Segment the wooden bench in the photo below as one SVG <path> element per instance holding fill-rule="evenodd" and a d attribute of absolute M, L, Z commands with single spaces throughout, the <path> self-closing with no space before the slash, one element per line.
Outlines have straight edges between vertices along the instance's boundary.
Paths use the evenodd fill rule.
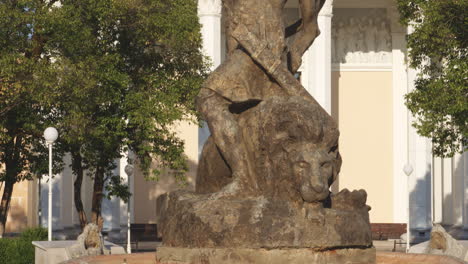
<path fill-rule="evenodd" d="M 138 243 L 141 242 L 154 242 L 159 241 L 157 234 L 157 225 L 155 224 L 131 224 L 130 227 L 130 231 L 131 235 L 130 236 L 132 245 L 134 242 L 136 246 L 136 250 L 138 251 Z"/>
<path fill-rule="evenodd" d="M 371 225 L 372 237 L 373 240 L 381 240 L 396 239 L 400 239 L 401 235 L 405 233 L 406 233 L 406 224 L 390 223 L 372 223 Z"/>

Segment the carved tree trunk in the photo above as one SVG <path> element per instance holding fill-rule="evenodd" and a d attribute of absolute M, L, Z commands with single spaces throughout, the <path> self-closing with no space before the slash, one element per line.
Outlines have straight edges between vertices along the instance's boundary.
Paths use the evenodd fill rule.
<path fill-rule="evenodd" d="M 82 158 L 79 152 L 80 151 L 73 151 L 72 154 L 72 165 L 73 171 L 77 177 L 76 178 L 74 184 L 74 197 L 75 207 L 79 216 L 80 226 L 82 230 L 86 225 L 88 222 L 87 218 L 82 201 L 81 194 L 81 188 L 84 176 L 84 170 L 82 164 Z"/>
<path fill-rule="evenodd" d="M 97 225 L 98 225 L 100 231 L 101 229 L 102 231 L 103 223 L 103 219 L 101 214 L 102 206 L 103 191 L 104 183 L 104 172 L 103 168 L 99 167 L 96 170 L 94 182 L 93 194 L 92 203 L 92 217 L 91 221 Z"/>

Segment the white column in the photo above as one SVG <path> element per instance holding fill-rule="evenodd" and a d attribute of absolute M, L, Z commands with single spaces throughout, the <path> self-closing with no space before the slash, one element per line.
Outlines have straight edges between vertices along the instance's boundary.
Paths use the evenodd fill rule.
<path fill-rule="evenodd" d="M 416 134 L 416 131 L 413 131 L 413 138 L 414 142 L 413 145 L 412 158 L 414 166 L 414 172 L 412 175 L 412 185 L 410 191 L 411 202 L 410 206 L 412 213 L 411 217 L 412 219 L 412 228 L 419 230 L 429 230 L 431 227 L 431 178 L 432 156 L 430 140 L 422 137 Z"/>
<path fill-rule="evenodd" d="M 113 196 L 109 199 L 103 197 L 102 206 L 102 216 L 104 221 L 103 225 L 103 229 L 107 231 L 120 229 L 120 198 Z M 120 178 L 120 173 L 119 166 L 112 172 L 114 175 L 118 175 Z M 120 164 L 120 159 L 116 161 L 118 165 Z M 104 192 L 106 196 L 108 193 L 105 189 Z M 109 184 L 105 181 L 105 185 Z"/>
<path fill-rule="evenodd" d="M 402 169 L 408 161 L 408 131 L 409 127 L 408 120 L 408 111 L 404 103 L 404 96 L 407 92 L 407 77 L 405 59 L 406 45 L 405 34 L 407 33 L 399 28 L 392 28 L 392 80 L 393 102 L 393 189 L 393 216 L 395 223 L 406 223 L 407 219 L 407 212 L 403 209 L 407 207 L 408 194 L 407 185 L 407 176 L 403 173 Z"/>
<path fill-rule="evenodd" d="M 200 23 L 202 27 L 201 30 L 203 41 L 203 50 L 206 56 L 208 56 L 211 60 L 211 70 L 216 69 L 221 63 L 222 55 L 221 50 L 221 13 L 222 9 L 221 0 L 198 0 L 198 14 Z M 198 138 L 199 146 L 199 154 L 201 154 L 202 148 L 210 133 L 207 125 L 206 124 L 199 129 L 199 134 Z"/>
<path fill-rule="evenodd" d="M 221 4 L 221 0 L 199 0 L 198 5 L 198 14 L 200 23 L 202 26 L 201 31 L 203 39 L 203 50 L 206 55 L 209 56 L 212 61 L 211 69 L 213 70 L 220 65 L 221 61 L 221 12 L 222 8 Z"/>
<path fill-rule="evenodd" d="M 63 228 L 61 204 L 62 198 L 62 193 L 60 186 L 62 185 L 61 182 L 62 174 L 57 174 L 53 176 L 52 186 L 52 192 L 53 190 L 52 197 L 52 226 L 53 230 L 62 230 Z M 42 216 L 41 223 L 43 227 L 47 228 L 48 218 L 48 192 L 49 188 L 48 181 L 48 176 L 44 175 L 41 181 L 41 206 Z"/>
<path fill-rule="evenodd" d="M 101 212 L 103 220 L 103 229 L 104 231 L 108 231 L 112 230 L 112 201 L 104 197 L 103 196 L 101 207 L 102 205 Z M 107 195 L 107 191 L 104 190 L 104 195 Z"/>
<path fill-rule="evenodd" d="M 410 156 L 410 163 L 413 164 L 414 172 L 411 176 L 410 183 L 410 203 L 411 213 L 410 217 L 411 221 L 411 228 L 418 231 L 415 237 L 423 238 L 427 237 L 429 233 L 427 232 L 431 227 L 431 196 L 432 152 L 432 146 L 429 139 L 419 136 L 415 128 L 408 124 L 409 128 Z M 417 77 L 417 70 L 411 68 L 407 65 L 408 83 L 408 93 L 415 89 L 415 81 Z M 410 33 L 414 30 L 410 27 L 407 31 Z M 409 121 L 411 123 L 415 120 L 412 116 Z"/>
<path fill-rule="evenodd" d="M 74 197 L 74 192 L 73 181 L 74 179 L 72 170 L 70 166 L 71 162 L 71 156 L 68 152 L 63 159 L 65 165 L 63 170 L 60 174 L 62 179 L 60 189 L 63 194 L 60 201 L 61 205 L 61 221 L 64 228 L 69 228 L 73 227 L 73 217 L 76 216 L 76 210 L 73 203 Z"/>
<path fill-rule="evenodd" d="M 443 198 L 442 202 L 443 224 L 448 225 L 454 225 L 453 212 L 453 182 L 452 171 L 453 173 L 452 164 L 452 158 L 442 158 L 442 179 L 443 189 L 442 187 Z"/>
<path fill-rule="evenodd" d="M 74 187 L 74 183 L 75 181 L 77 176 L 72 173 L 70 176 L 71 180 L 71 182 L 70 184 L 73 195 L 72 196 L 72 226 L 75 227 L 76 227 L 80 225 L 78 211 L 77 213 L 75 202 L 74 195 L 75 197 Z"/>
<path fill-rule="evenodd" d="M 457 153 L 453 158 L 452 161 L 453 174 L 452 178 L 453 184 L 453 193 L 452 197 L 453 205 L 454 225 L 463 227 L 466 221 L 464 220 L 464 216 L 466 204 L 466 193 L 467 191 L 465 187 L 465 179 L 466 175 L 465 170 L 465 159 L 466 153 L 464 154 Z"/>
<path fill-rule="evenodd" d="M 330 115 L 331 113 L 331 32 L 331 22 L 333 14 L 332 12 L 333 8 L 333 0 L 327 0 L 318 16 L 318 23 L 321 34 L 316 38 L 312 46 L 305 52 L 303 60 L 306 65 L 303 68 L 305 72 L 303 72 L 304 79 L 302 83 L 309 92 Z"/>
<path fill-rule="evenodd" d="M 102 216 L 104 221 L 103 225 L 103 229 L 107 231 L 115 230 L 119 230 L 120 228 L 120 199 L 114 196 L 109 199 L 103 198 L 102 209 Z"/>
<path fill-rule="evenodd" d="M 432 219 L 433 223 L 437 224 L 441 224 L 443 220 L 443 204 L 444 200 L 443 189 L 443 175 L 442 171 L 443 167 L 443 160 L 439 157 L 433 157 L 433 161 L 432 186 Z"/>
<path fill-rule="evenodd" d="M 85 171 L 84 174 L 81 191 L 81 196 L 83 205 L 88 221 L 91 221 L 92 211 L 92 196 L 93 190 L 94 180 L 86 174 L 90 171 Z"/>

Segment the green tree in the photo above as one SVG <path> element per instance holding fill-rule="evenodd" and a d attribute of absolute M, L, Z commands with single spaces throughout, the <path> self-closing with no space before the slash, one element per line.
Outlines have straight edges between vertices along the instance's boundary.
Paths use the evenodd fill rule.
<path fill-rule="evenodd" d="M 68 151 L 72 158 L 71 168 L 76 176 L 75 187 L 75 202 L 82 226 L 88 222 L 81 201 L 81 184 L 86 171 L 94 180 L 94 186 L 91 221 L 102 226 L 101 205 L 106 183 L 109 195 L 116 195 L 125 199 L 129 196 L 128 190 L 119 177 L 112 174 L 112 170 L 116 167 L 115 160 L 128 150 L 135 154 L 137 164 L 148 179 L 155 179 L 164 169 L 181 179 L 187 167 L 183 151 L 183 143 L 176 135 L 172 129 L 178 120 L 199 121 L 194 106 L 194 99 L 204 79 L 207 66 L 201 53 L 201 38 L 195 0 L 67 0 L 59 1 L 28 0 L 0 1 L 0 161 L 6 168 L 0 179 L 5 182 L 5 190 L 0 207 L 0 219 L 4 225 L 14 183 L 24 179 L 31 179 L 34 172 L 43 172 L 47 161 L 47 154 L 42 139 L 43 128 L 52 123 L 61 132 L 54 151 L 57 157 Z M 156 169 L 151 169 L 151 163 L 156 160 L 160 166 Z"/>
<path fill-rule="evenodd" d="M 468 0 L 398 0 L 398 6 L 401 16 L 401 22 L 405 25 L 411 25 L 415 31 L 408 35 L 408 42 L 410 66 L 418 70 L 419 74 L 415 82 L 415 89 L 405 96 L 408 109 L 417 117 L 414 125 L 420 135 L 432 138 L 434 155 L 443 156 L 452 156 L 456 153 L 465 151 L 468 144 L 468 56 L 468 20 L 467 16 L 468 6 Z"/>
<path fill-rule="evenodd" d="M 0 180 L 3 184 L 3 192 L 0 204 L 0 237 L 4 234 L 6 220 L 15 183 L 24 180 L 30 180 L 35 172 L 41 172 L 47 161 L 45 147 L 42 141 L 42 133 L 47 124 L 54 116 L 45 100 L 47 92 L 53 82 L 53 74 L 54 70 L 47 57 L 43 56 L 43 45 L 45 37 L 40 30 L 44 21 L 46 13 L 38 1 L 0 1 Z"/>
<path fill-rule="evenodd" d="M 183 143 L 171 129 L 178 120 L 198 121 L 193 101 L 204 79 L 207 68 L 201 50 L 201 38 L 195 0 L 61 0 L 61 6 L 52 8 L 51 21 L 45 29 L 49 37 L 44 49 L 53 57 L 59 76 L 54 92 L 56 98 L 55 108 L 61 119 L 58 125 L 61 132 L 61 142 L 72 157 L 72 168 L 77 177 L 75 183 L 75 204 L 80 216 L 80 222 L 83 227 L 88 221 L 84 212 L 80 196 L 81 184 L 85 169 L 94 178 L 94 186 L 91 221 L 102 227 L 101 204 L 105 183 L 110 194 L 128 199 L 128 189 L 122 185 L 119 177 L 112 174 L 112 170 L 116 167 L 115 160 L 121 157 L 123 152 L 129 150 L 135 153 L 138 164 L 147 178 L 157 178 L 163 169 L 167 169 L 179 178 L 188 169 L 183 152 Z M 150 165 L 153 160 L 158 160 L 161 169 L 151 170 Z"/>

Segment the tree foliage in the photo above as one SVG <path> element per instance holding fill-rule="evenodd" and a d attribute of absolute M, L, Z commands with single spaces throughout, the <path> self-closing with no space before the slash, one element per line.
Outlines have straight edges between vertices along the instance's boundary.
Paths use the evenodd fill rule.
<path fill-rule="evenodd" d="M 419 74 L 415 82 L 415 89 L 406 96 L 406 103 L 411 112 L 416 116 L 415 126 L 421 135 L 432 138 L 434 154 L 441 156 L 452 156 L 457 152 L 463 152 L 468 144 L 468 31 L 468 0 L 398 0 L 398 6 L 403 24 L 411 25 L 415 31 L 408 35 L 408 42 L 410 66 L 418 70 Z"/>
<path fill-rule="evenodd" d="M 8 80 L 10 86 L 0 85 L 0 93 L 10 95 L 0 99 L 2 109 L 15 107 L 27 115 L 44 119 L 44 121 L 31 120 L 32 125 L 39 127 L 34 136 L 39 139 L 44 127 L 36 124 L 53 123 L 59 130 L 59 153 L 70 152 L 72 159 L 72 170 L 79 180 L 86 172 L 94 179 L 93 210 L 93 220 L 99 224 L 100 206 L 106 183 L 108 194 L 128 198 L 128 190 L 119 177 L 112 173 L 116 166 L 115 162 L 127 149 L 133 152 L 139 167 L 147 178 L 156 178 L 164 169 L 179 177 L 188 169 L 183 151 L 184 144 L 177 136 L 173 129 L 176 122 L 183 120 L 198 122 L 193 102 L 208 69 L 201 51 L 201 37 L 196 8 L 196 0 L 64 0 L 60 1 L 22 0 L 16 1 L 0 1 L 0 8 L 9 7 L 6 13 L 0 13 L 0 33 L 15 39 L 19 33 L 25 43 L 5 45 L 10 49 L 1 54 L 2 65 L 30 70 L 26 74 L 1 72 L 0 80 Z M 26 60 L 28 51 L 11 51 L 25 45 L 36 52 L 35 60 Z M 19 105 L 21 93 L 36 98 L 30 105 Z M 75 205 L 79 205 L 81 183 L 75 181 Z M 151 165 L 156 159 L 160 163 L 155 170 Z M 12 110 L 4 110 L 0 114 L 7 115 Z M 20 76 L 28 76 L 24 81 Z"/>
<path fill-rule="evenodd" d="M 81 164 L 75 163 L 78 167 L 83 166 L 92 174 L 95 181 L 93 204 L 93 220 L 99 224 L 100 205 L 104 183 L 109 194 L 127 199 L 129 194 L 119 177 L 111 173 L 116 167 L 115 162 L 127 149 L 135 153 L 139 167 L 147 178 L 155 178 L 166 168 L 177 176 L 183 175 L 187 168 L 182 141 L 177 136 L 173 130 L 176 121 L 183 120 L 197 121 L 194 105 L 194 99 L 204 78 L 206 67 L 201 51 L 201 38 L 195 0 L 70 0 L 61 2 L 61 6 L 53 9 L 53 18 L 47 29 L 49 38 L 46 48 L 55 60 L 54 64 L 58 67 L 59 84 L 55 93 L 58 99 L 57 108 L 62 119 L 60 125 L 63 132 L 62 140 L 72 154 L 72 159 L 80 158 Z M 151 164 L 155 159 L 161 165 L 153 170 Z"/>
<path fill-rule="evenodd" d="M 46 100 L 48 90 L 53 84 L 53 68 L 50 62 L 43 56 L 42 44 L 44 39 L 34 28 L 40 28 L 46 18 L 46 14 L 40 6 L 39 1 L 0 1 L 0 180 L 5 184 L 0 205 L 0 236 L 4 234 L 5 224 L 14 184 L 20 181 L 32 179 L 34 173 L 40 173 L 46 171 L 47 162 L 45 146 L 41 136 L 44 129 L 50 121 L 54 120 L 55 116 Z"/>

